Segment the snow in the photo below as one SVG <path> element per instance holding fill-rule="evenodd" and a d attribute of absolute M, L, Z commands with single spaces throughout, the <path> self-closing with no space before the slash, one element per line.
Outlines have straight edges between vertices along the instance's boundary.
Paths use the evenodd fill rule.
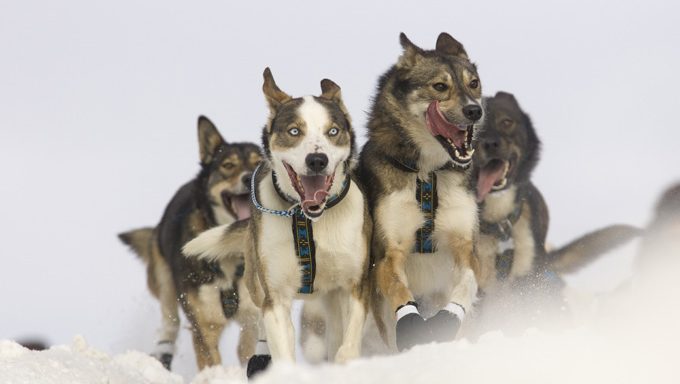
<path fill-rule="evenodd" d="M 680 369 L 677 365 L 677 346 L 680 341 L 680 311 L 675 304 L 680 298 L 680 289 L 675 282 L 680 263 L 665 263 L 662 269 L 641 279 L 631 279 L 613 292 L 593 299 L 595 304 L 590 306 L 591 314 L 583 324 L 549 332 L 532 328 L 517 337 L 509 337 L 498 331 L 487 332 L 474 342 L 464 339 L 449 343 L 421 345 L 401 354 L 363 358 L 344 364 L 324 364 L 316 365 L 277 363 L 252 381 L 259 384 L 289 383 L 314 384 L 374 383 L 378 382 L 395 383 L 505 383 L 677 383 L 680 378 Z M 82 337 L 76 337 L 71 345 L 54 347 L 40 352 L 30 351 L 11 341 L 0 341 L 0 384 L 49 383 L 158 383 L 177 384 L 186 382 L 180 376 L 166 371 L 156 360 L 140 352 L 130 351 L 112 357 L 87 345 Z M 243 368 L 236 366 L 217 366 L 206 369 L 191 380 L 189 384 L 234 384 L 247 382 Z"/>
<path fill-rule="evenodd" d="M 136 351 L 130 351 L 112 357 L 103 352 L 89 346 L 81 336 L 76 336 L 71 345 L 56 346 L 44 351 L 31 351 L 12 341 L 0 341 L 0 383 L 7 384 L 59 384 L 66 383 L 77 384 L 81 383 L 86 384 L 98 383 L 115 384 L 183 384 L 182 376 L 168 372 L 158 361 L 146 354 Z"/>
<path fill-rule="evenodd" d="M 55 347 L 43 352 L 28 352 L 7 341 L 0 348 L 0 381 L 32 382 L 28 372 L 48 372 L 47 356 L 82 363 L 89 361 L 114 377 L 125 350 L 151 351 L 160 318 L 158 304 L 147 291 L 145 268 L 114 237 L 120 231 L 156 223 L 173 193 L 199 170 L 195 125 L 199 114 L 209 115 L 229 141 L 257 141 L 268 112 L 261 92 L 262 70 L 269 65 L 283 90 L 298 95 L 319 91 L 319 80 L 328 76 L 340 85 L 360 143 L 364 141 L 366 116 L 378 77 L 399 55 L 398 33 L 402 31 L 422 47 L 433 47 L 438 32 L 447 31 L 462 42 L 479 68 L 485 95 L 501 90 L 512 92 L 533 119 L 544 148 L 534 179 L 550 207 L 549 241 L 558 246 L 590 230 L 616 222 L 644 226 L 660 189 L 679 179 L 677 144 L 680 140 L 677 124 L 680 54 L 678 47 L 680 2 L 667 0 L 629 1 L 572 0 L 567 2 L 449 1 L 391 1 L 289 2 L 122 0 L 114 2 L 25 0 L 0 2 L 0 114 L 0 230 L 3 248 L 0 258 L 0 340 L 43 339 Z M 593 292 L 608 293 L 630 276 L 633 252 L 611 254 L 576 276 L 567 277 L 572 289 L 586 298 L 577 318 L 592 321 Z M 491 339 L 467 346 L 469 352 L 495 356 L 492 344 L 528 343 L 537 338 L 546 340 L 545 355 L 521 350 L 521 354 L 541 362 L 563 351 L 546 341 L 579 344 L 600 330 L 589 325 L 562 335 L 535 333 L 521 340 Z M 198 380 L 242 381 L 241 369 L 219 368 L 198 376 L 190 337 L 183 320 L 173 370 L 187 382 Z M 359 378 L 356 367 L 375 366 L 375 382 L 391 376 L 387 357 L 338 367 L 298 367 L 305 376 L 315 377 L 328 370 Z M 463 361 L 484 374 L 493 368 L 469 360 L 453 346 L 423 346 L 407 354 L 442 354 L 443 367 L 453 366 L 464 375 Z M 236 327 L 227 329 L 220 344 L 226 367 L 234 367 Z M 80 333 L 105 356 L 97 360 L 74 349 L 71 340 Z M 618 336 L 600 336 L 604 342 L 620 346 L 631 338 L 625 329 Z M 645 317 L 628 329 L 643 334 L 655 330 Z M 620 368 L 635 369 L 619 349 L 600 352 L 623 359 Z M 517 367 L 538 373 L 538 363 Z M 154 367 L 155 362 L 138 356 L 140 364 Z M 43 376 L 65 377 L 56 370 Z M 655 348 L 645 344 L 640 356 Z M 564 368 L 554 374 L 565 375 L 573 370 Z M 631 310 L 641 307 L 637 301 L 630 302 Z M 659 307 L 656 313 L 668 313 L 667 307 Z M 274 370 L 285 376 L 286 366 Z M 666 361 L 660 352 L 650 355 Z M 261 380 L 276 380 L 268 373 Z"/>

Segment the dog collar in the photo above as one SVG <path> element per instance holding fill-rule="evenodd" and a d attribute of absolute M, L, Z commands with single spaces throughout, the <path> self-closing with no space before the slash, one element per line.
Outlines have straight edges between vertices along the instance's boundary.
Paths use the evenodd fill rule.
<path fill-rule="evenodd" d="M 280 190 L 276 182 L 276 174 L 272 171 L 272 179 L 275 190 L 281 198 L 293 204 L 288 210 L 277 210 L 264 207 L 258 202 L 256 194 L 256 176 L 261 166 L 259 164 L 254 171 L 251 180 L 251 200 L 256 209 L 262 212 L 284 217 L 293 217 L 298 209 L 300 209 L 300 203 Z M 350 188 L 351 180 L 348 174 L 346 175 L 341 192 L 338 194 L 333 196 L 327 201 L 325 209 L 330 209 L 339 203 L 347 194 Z"/>
<path fill-rule="evenodd" d="M 420 171 L 418 167 L 416 162 L 411 160 L 400 160 L 390 156 L 387 156 L 388 161 L 397 168 L 403 171 L 411 173 L 419 173 Z M 470 167 L 471 162 L 464 166 L 458 165 L 451 161 L 449 161 L 435 171 L 448 170 L 452 170 L 457 169 L 464 170 Z"/>

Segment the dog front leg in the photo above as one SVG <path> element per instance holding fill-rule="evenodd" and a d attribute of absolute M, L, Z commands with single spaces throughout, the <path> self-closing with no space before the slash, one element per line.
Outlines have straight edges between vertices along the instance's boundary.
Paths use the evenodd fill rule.
<path fill-rule="evenodd" d="M 406 252 L 395 247 L 386 249 L 385 257 L 378 265 L 376 273 L 377 283 L 381 292 L 387 299 L 396 318 L 396 344 L 399 352 L 421 343 L 430 342 L 430 332 L 425 323 L 425 319 L 420 314 L 413 296 L 409 289 L 405 270 Z"/>
<path fill-rule="evenodd" d="M 336 362 L 342 363 L 360 356 L 363 331 L 364 324 L 366 319 L 367 307 L 366 293 L 357 284 L 348 295 L 348 320 L 344 330 L 343 341 L 335 357 Z"/>
<path fill-rule="evenodd" d="M 453 280 L 457 282 L 451 293 L 449 303 L 434 316 L 428 320 L 434 341 L 449 341 L 454 340 L 463 321 L 467 312 L 471 309 L 476 297 L 478 287 L 475 270 L 478 270 L 474 252 L 474 246 L 473 241 L 456 235 L 452 237 L 450 245 L 454 255 L 456 269 L 454 271 Z"/>
<path fill-rule="evenodd" d="M 272 301 L 270 298 L 266 298 L 264 302 L 271 303 L 263 308 L 263 321 L 266 332 L 267 340 L 271 354 L 273 360 L 295 362 L 295 334 L 290 312 L 291 306 L 291 300 L 281 299 Z"/>

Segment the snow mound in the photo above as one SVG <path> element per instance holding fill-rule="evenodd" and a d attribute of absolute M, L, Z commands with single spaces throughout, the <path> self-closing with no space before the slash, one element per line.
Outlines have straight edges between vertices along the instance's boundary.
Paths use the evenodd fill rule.
<path fill-rule="evenodd" d="M 0 383 L 7 384 L 59 384 L 63 383 L 80 384 L 104 383 L 109 384 L 183 384 L 181 376 L 168 372 L 157 360 L 143 353 L 131 351 L 110 358 L 106 353 L 89 347 L 82 337 L 77 336 L 70 346 L 58 346 L 42 351 L 31 351 L 14 342 L 5 340 L 0 342 Z"/>

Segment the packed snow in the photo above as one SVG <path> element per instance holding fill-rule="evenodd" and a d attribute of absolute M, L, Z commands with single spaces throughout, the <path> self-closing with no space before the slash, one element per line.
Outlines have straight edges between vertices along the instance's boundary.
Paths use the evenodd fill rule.
<path fill-rule="evenodd" d="M 532 328 L 517 337 L 506 336 L 500 331 L 488 332 L 474 342 L 464 339 L 449 343 L 422 345 L 397 355 L 364 358 L 342 365 L 328 363 L 315 366 L 303 364 L 275 364 L 252 381 L 258 383 L 322 383 L 326 384 L 387 382 L 392 383 L 473 383 L 639 383 L 677 383 L 680 378 L 680 368 L 677 364 L 677 346 L 680 341 L 680 310 L 676 304 L 680 298 L 680 289 L 674 279 L 679 263 L 665 264 L 662 270 L 654 274 L 631 279 L 609 294 L 591 298 L 585 310 L 590 314 L 582 324 L 551 332 Z M 238 366 L 217 366 L 206 369 L 191 380 L 184 381 L 182 377 L 167 371 L 156 360 L 141 352 L 131 351 L 112 357 L 87 345 L 83 337 L 76 337 L 71 345 L 53 347 L 44 351 L 30 351 L 11 341 L 0 341 L 0 384 L 55 383 L 112 383 L 223 384 L 246 383 L 244 370 Z"/>

